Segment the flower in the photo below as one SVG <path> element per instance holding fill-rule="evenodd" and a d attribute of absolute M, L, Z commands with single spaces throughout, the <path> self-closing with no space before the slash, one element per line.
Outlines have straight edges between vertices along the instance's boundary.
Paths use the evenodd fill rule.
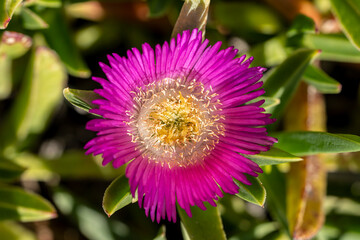
<path fill-rule="evenodd" d="M 276 140 L 268 135 L 263 126 L 274 122 L 261 106 L 265 101 L 248 102 L 262 95 L 264 91 L 260 80 L 265 69 L 261 67 L 249 67 L 252 57 L 245 61 L 245 56 L 235 58 L 237 51 L 231 47 L 220 51 L 221 41 L 210 47 L 207 40 L 202 41 L 202 33 L 195 30 L 185 31 L 167 43 L 156 45 L 155 50 L 146 43 L 142 45 L 142 53 L 136 48 L 127 51 L 127 57 L 121 57 L 116 54 L 107 57 L 111 66 L 99 63 L 108 79 L 93 77 L 103 88 L 93 90 L 103 98 L 92 102 L 99 107 L 90 111 L 104 118 L 91 120 L 87 124 L 87 129 L 97 132 L 97 136 L 86 144 L 87 154 L 102 155 L 104 165 L 111 163 L 116 168 L 128 163 L 125 174 L 129 181 L 131 193 L 134 197 L 137 192 L 139 206 L 144 208 L 147 215 L 158 222 L 163 219 L 176 222 L 176 202 L 191 216 L 190 206 L 196 205 L 205 210 L 204 201 L 216 206 L 215 200 L 223 197 L 223 193 L 236 194 L 240 190 L 232 179 L 236 179 L 245 184 L 251 184 L 246 178 L 245 174 L 256 176 L 263 171 L 258 165 L 240 154 L 256 154 L 268 150 Z"/>

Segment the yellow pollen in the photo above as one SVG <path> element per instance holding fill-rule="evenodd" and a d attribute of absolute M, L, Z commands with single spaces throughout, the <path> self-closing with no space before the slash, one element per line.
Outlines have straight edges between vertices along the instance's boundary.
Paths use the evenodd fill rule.
<path fill-rule="evenodd" d="M 153 106 L 149 115 L 149 126 L 154 137 L 156 137 L 164 144 L 175 146 L 183 146 L 190 142 L 196 142 L 197 136 L 201 135 L 200 134 L 201 123 L 199 119 L 199 108 L 195 104 L 191 97 L 183 97 L 181 91 L 179 91 L 179 95 L 174 97 L 167 98 Z"/>

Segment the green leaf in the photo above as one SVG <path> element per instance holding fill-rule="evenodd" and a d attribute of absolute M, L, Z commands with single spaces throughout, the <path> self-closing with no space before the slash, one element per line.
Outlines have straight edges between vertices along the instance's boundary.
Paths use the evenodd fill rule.
<path fill-rule="evenodd" d="M 14 180 L 20 177 L 20 176 L 24 171 L 26 169 L 10 161 L 4 159 L 0 159 L 0 180 L 3 181 L 9 181 Z"/>
<path fill-rule="evenodd" d="M 166 12 L 169 8 L 173 2 L 173 0 L 148 0 L 148 4 L 150 12 L 150 17 L 159 17 L 165 14 Z"/>
<path fill-rule="evenodd" d="M 251 185 L 246 185 L 235 179 L 234 178 L 234 182 L 239 186 L 239 191 L 240 192 L 235 195 L 249 202 L 260 206 L 263 207 L 266 199 L 266 191 L 264 187 L 259 179 L 255 177 L 247 176 L 247 178 L 251 183 Z"/>
<path fill-rule="evenodd" d="M 0 186 L 0 220 L 16 220 L 24 222 L 46 220 L 54 218 L 57 216 L 56 212 L 52 205 L 45 199 L 40 196 L 33 193 L 26 192 L 22 189 L 17 187 L 4 186 Z"/>
<path fill-rule="evenodd" d="M 205 30 L 208 14 L 210 0 L 185 0 L 182 8 L 178 18 L 173 29 L 171 37 L 174 38 L 179 34 L 186 30 L 191 30 L 196 28 L 202 32 L 204 38 L 205 34 Z"/>
<path fill-rule="evenodd" d="M 24 7 L 23 9 L 22 7 L 21 15 L 23 20 L 23 24 L 25 29 L 35 30 L 48 28 L 48 24 L 40 17 L 35 13 L 29 9 Z"/>
<path fill-rule="evenodd" d="M 60 176 L 63 179 L 100 179 L 105 180 L 112 179 L 124 173 L 124 168 L 114 169 L 111 165 L 103 166 L 101 165 L 102 157 L 94 157 L 87 155 L 86 156 L 82 150 L 70 150 L 65 152 L 58 158 L 53 159 L 40 158 L 39 156 L 24 152 L 17 154 L 15 158 L 13 159 L 15 163 L 27 169 L 22 176 L 22 179 L 33 181 L 48 181 Z M 87 168 L 84 168 L 85 164 Z"/>
<path fill-rule="evenodd" d="M 164 224 L 163 226 L 161 226 L 157 235 L 153 240 L 166 240 L 166 228 Z"/>
<path fill-rule="evenodd" d="M 274 35 L 278 33 L 282 30 L 282 25 L 279 16 L 270 8 L 262 4 L 259 4 L 252 1 L 243 2 L 237 1 L 220 1 L 212 5 L 212 15 L 217 25 L 236 33 L 235 35 L 241 36 L 246 39 L 249 39 L 256 42 L 261 42 L 258 40 L 267 39 L 269 35 Z"/>
<path fill-rule="evenodd" d="M 204 211 L 196 206 L 191 207 L 192 217 L 189 217 L 186 212 L 182 208 L 178 206 L 178 210 L 180 217 L 182 223 L 188 235 L 189 239 L 194 240 L 205 240 L 212 239 L 221 240 L 225 240 L 226 238 L 221 219 L 220 213 L 218 207 L 213 207 L 206 203 L 205 204 L 208 210 Z"/>
<path fill-rule="evenodd" d="M 264 85 L 264 88 L 266 92 L 265 95 L 269 97 L 274 97 L 280 99 L 280 104 L 274 107 L 271 112 L 275 118 L 279 118 L 296 89 L 306 68 L 314 57 L 318 54 L 318 50 L 306 49 L 299 49 L 290 56 L 280 65 L 275 69 L 267 79 Z"/>
<path fill-rule="evenodd" d="M 35 240 L 37 239 L 34 233 L 17 223 L 8 221 L 4 221 L 0 222 L 0 231 L 2 239 L 7 240 Z"/>
<path fill-rule="evenodd" d="M 100 96 L 92 91 L 86 90 L 80 90 L 74 89 L 66 88 L 63 90 L 63 94 L 66 99 L 70 103 L 74 106 L 86 111 L 88 113 L 90 109 L 97 108 L 97 105 L 91 103 L 93 102 L 91 101 L 101 98 Z"/>
<path fill-rule="evenodd" d="M 300 14 L 294 20 L 290 28 L 289 29 L 286 34 L 288 37 L 292 37 L 295 36 L 299 34 L 308 33 L 315 33 L 315 29 L 316 29 L 315 23 L 312 18 L 308 17 L 304 15 Z"/>
<path fill-rule="evenodd" d="M 340 21 L 340 23 L 345 33 L 350 41 L 360 50 L 360 25 L 358 24 L 360 21 L 360 2 L 357 0 L 331 0 L 332 8 L 336 16 Z"/>
<path fill-rule="evenodd" d="M 286 188 L 285 183 L 286 183 L 284 175 L 280 172 L 276 166 L 266 166 L 263 172 L 259 177 L 263 184 L 267 192 L 267 206 L 270 212 L 273 216 L 282 226 L 286 233 L 290 236 L 289 227 L 287 219 L 286 210 Z"/>
<path fill-rule="evenodd" d="M 67 76 L 66 75 L 64 69 L 57 56 L 56 53 L 45 47 L 38 47 L 33 53 L 27 71 L 22 88 L 19 93 L 19 97 L 17 98 L 7 121 L 7 124 L 3 125 L 3 129 L 1 133 L 2 137 L 7 139 L 5 144 L 10 145 L 16 143 L 22 143 L 29 135 L 41 133 L 45 128 L 56 107 L 61 103 L 61 92 Z"/>
<path fill-rule="evenodd" d="M 21 4 L 22 0 L 0 0 L 0 29 L 4 29 L 7 28 L 8 25 L 12 17 L 12 16 L 16 9 Z"/>
<path fill-rule="evenodd" d="M 304 156 L 317 154 L 322 153 L 334 153 L 351 152 L 360 151 L 360 137 L 355 135 L 345 134 L 334 134 L 323 132 L 312 132 L 289 132 L 273 133 L 272 135 L 277 138 L 278 138 L 278 142 L 274 146 L 297 156 Z"/>
<path fill-rule="evenodd" d="M 294 162 L 301 161 L 302 159 L 279 149 L 274 147 L 272 147 L 269 151 L 263 152 L 259 154 L 253 155 L 243 155 L 247 158 L 253 161 L 259 165 L 259 166 L 272 165 L 284 163 L 289 162 Z"/>
<path fill-rule="evenodd" d="M 52 8 L 57 8 L 61 7 L 62 3 L 62 1 L 60 0 L 30 0 L 32 1 L 27 1 L 25 2 L 25 6 L 30 6 L 35 5 L 43 7 Z"/>
<path fill-rule="evenodd" d="M 265 102 L 260 106 L 263 108 L 266 110 L 267 110 L 279 104 L 280 104 L 280 100 L 278 98 L 266 97 L 260 96 L 262 97 L 259 97 L 248 102 L 249 103 L 257 102 L 261 100 L 265 100 Z"/>
<path fill-rule="evenodd" d="M 251 66 L 272 66 L 277 65 L 284 61 L 287 57 L 287 53 L 285 47 L 285 35 L 283 34 L 279 34 L 279 35 L 261 43 L 252 48 L 247 54 L 249 56 L 253 56 L 254 58 L 253 62 L 252 62 Z"/>
<path fill-rule="evenodd" d="M 303 78 L 305 82 L 317 88 L 317 90 L 321 92 L 322 93 L 338 93 L 340 92 L 342 87 L 341 84 L 334 79 L 327 75 L 325 72 L 318 68 L 312 65 L 309 65 L 305 71 Z"/>
<path fill-rule="evenodd" d="M 12 85 L 12 78 L 11 65 L 11 61 L 8 57 L 8 56 L 4 54 L 5 55 L 0 55 L 0 100 L 3 99 L 7 98 L 11 93 Z"/>
<path fill-rule="evenodd" d="M 48 11 L 42 18 L 49 24 L 49 28 L 45 29 L 43 32 L 48 43 L 50 47 L 56 51 L 65 65 L 69 73 L 77 77 L 85 78 L 90 77 L 91 73 L 84 61 L 79 51 L 72 38 L 73 35 L 70 31 L 66 23 L 66 20 L 63 13 L 57 9 L 52 9 L 52 11 Z"/>
<path fill-rule="evenodd" d="M 103 201 L 103 208 L 105 212 L 109 217 L 115 213 L 117 211 L 133 202 L 137 201 L 137 199 L 133 199 L 132 194 L 131 196 L 128 180 L 125 176 L 120 176 L 117 178 L 109 185 L 104 194 Z"/>
<path fill-rule="evenodd" d="M 30 48 L 32 44 L 32 42 L 31 38 L 21 33 L 8 31 L 4 31 L 1 41 L 0 46 L 0 55 L 5 55 L 11 59 L 17 58 L 20 57 L 26 53 Z"/>
<path fill-rule="evenodd" d="M 318 34 L 305 34 L 302 43 L 303 46 L 315 49 L 320 49 L 321 51 L 319 56 L 320 60 L 334 61 L 339 62 L 345 62 L 360 63 L 360 51 L 352 44 L 349 41 L 346 37 L 342 35 Z"/>

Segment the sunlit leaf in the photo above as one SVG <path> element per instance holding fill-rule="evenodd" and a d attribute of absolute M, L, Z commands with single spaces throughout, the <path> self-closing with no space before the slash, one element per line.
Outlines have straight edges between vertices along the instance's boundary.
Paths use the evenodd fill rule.
<path fill-rule="evenodd" d="M 307 83 L 317 88 L 317 90 L 321 92 L 322 93 L 338 93 L 340 92 L 342 87 L 341 84 L 334 79 L 327 75 L 325 72 L 318 68 L 312 65 L 309 65 L 305 71 L 303 78 Z"/>
<path fill-rule="evenodd" d="M 303 46 L 315 49 L 320 49 L 321 51 L 319 57 L 322 60 L 334 61 L 339 62 L 347 62 L 360 63 L 360 51 L 352 44 L 349 41 L 346 37 L 342 35 L 320 34 L 305 34 L 302 42 Z"/>
<path fill-rule="evenodd" d="M 43 29 L 48 28 L 48 24 L 40 17 L 35 13 L 29 9 L 27 8 L 22 8 L 21 13 L 23 20 L 23 25 L 25 29 L 35 30 L 39 29 Z"/>
<path fill-rule="evenodd" d="M 8 161 L 4 159 L 0 159 L 0 180 L 5 181 L 15 180 L 15 179 L 19 178 L 22 173 L 23 173 L 25 169 L 22 167 L 10 161 Z"/>
<path fill-rule="evenodd" d="M 1 39 L 0 48 L 0 55 L 5 55 L 10 58 L 13 59 L 13 58 L 17 58 L 23 55 L 28 51 L 32 44 L 32 42 L 31 38 L 21 33 L 9 31 L 4 31 Z"/>
<path fill-rule="evenodd" d="M 135 201 L 132 196 L 130 192 L 130 189 L 128 179 L 124 176 L 120 176 L 117 178 L 109 185 L 104 194 L 103 201 L 103 208 L 106 213 L 109 217 L 115 213 L 115 212 L 124 207 Z"/>
<path fill-rule="evenodd" d="M 57 216 L 56 212 L 52 205 L 46 200 L 38 195 L 32 193 L 26 192 L 22 189 L 17 187 L 3 186 L 3 184 L 0 188 L 0 220 L 18 220 L 23 222 L 34 221 L 39 221 L 44 220 L 51 219 Z"/>
<path fill-rule="evenodd" d="M 263 207 L 265 202 L 266 196 L 266 191 L 259 178 L 248 176 L 247 175 L 247 179 L 251 182 L 251 185 L 246 185 L 235 179 L 234 181 L 239 187 L 239 191 L 240 192 L 235 195 L 249 202 L 260 206 Z"/>
<path fill-rule="evenodd" d="M 0 224 L 0 228 L 1 238 L 5 240 L 35 240 L 37 239 L 34 233 L 17 223 L 8 221 L 1 221 Z"/>
<path fill-rule="evenodd" d="M 38 6 L 50 8 L 57 8 L 61 7 L 62 3 L 62 1 L 60 0 L 33 0 L 29 1 L 26 1 L 25 4 L 27 6 L 37 5 Z"/>
<path fill-rule="evenodd" d="M 6 29 L 11 19 L 13 14 L 22 1 L 23 0 L 0 0 L 0 29 Z"/>
<path fill-rule="evenodd" d="M 78 77 L 85 78 L 89 77 L 91 73 L 87 66 L 82 58 L 78 49 L 75 45 L 72 36 L 73 36 L 68 27 L 64 16 L 61 11 L 56 9 L 53 9 L 45 14 L 44 13 L 43 19 L 49 24 L 49 28 L 45 29 L 43 32 L 48 43 L 50 47 L 56 51 L 65 65 L 69 73 L 73 75 Z"/>
<path fill-rule="evenodd" d="M 289 162 L 295 162 L 300 161 L 303 159 L 293 155 L 274 147 L 272 147 L 269 151 L 263 152 L 259 154 L 253 155 L 243 155 L 250 159 L 256 163 L 260 166 L 271 165 L 279 164 Z"/>
<path fill-rule="evenodd" d="M 213 207 L 206 203 L 205 204 L 208 210 L 204 211 L 196 206 L 195 207 L 191 207 L 192 217 L 189 217 L 186 213 L 182 208 L 178 206 L 178 210 L 180 217 L 182 223 L 188 235 L 190 240 L 205 240 L 212 239 L 221 240 L 225 240 L 226 238 L 221 219 L 220 213 L 218 207 Z"/>
<path fill-rule="evenodd" d="M 7 98 L 10 95 L 12 87 L 12 78 L 11 65 L 11 61 L 8 57 L 8 56 L 4 54 L 5 55 L 0 55 L 0 100 L 3 99 Z"/>
<path fill-rule="evenodd" d="M 340 21 L 340 23 L 350 41 L 360 50 L 360 25 L 354 23 L 359 23 L 360 21 L 360 2 L 357 0 L 330 0 L 331 4 L 332 4 L 332 8 L 335 14 Z"/>
<path fill-rule="evenodd" d="M 281 64 L 275 69 L 267 79 L 264 85 L 265 93 L 266 96 L 278 98 L 280 99 L 280 104 L 274 107 L 271 112 L 275 118 L 279 118 L 297 87 L 306 68 L 314 57 L 318 54 L 318 50 L 304 49 L 299 49 L 290 56 Z"/>
<path fill-rule="evenodd" d="M 61 92 L 65 83 L 66 77 L 65 71 L 55 52 L 45 47 L 38 47 L 33 53 L 26 74 L 23 85 L 19 93 L 19 97 L 17 98 L 5 125 L 2 126 L 3 128 L 0 134 L 6 141 L 3 143 L 7 146 L 14 144 L 20 144 L 25 141 L 28 136 L 41 133 L 45 128 L 56 107 L 61 103 Z"/>
<path fill-rule="evenodd" d="M 65 88 L 63 92 L 64 97 L 74 106 L 86 111 L 88 113 L 90 109 L 97 108 L 96 104 L 92 104 L 92 101 L 101 98 L 98 94 L 94 93 L 94 91 L 84 90 L 79 90 L 75 89 Z"/>
<path fill-rule="evenodd" d="M 280 102 L 281 101 L 277 98 L 267 97 L 259 97 L 257 98 L 252 100 L 247 103 L 250 103 L 257 102 L 261 100 L 265 100 L 265 102 L 260 106 L 266 110 L 275 106 L 279 104 Z"/>
<path fill-rule="evenodd" d="M 287 183 L 287 215 L 289 223 L 290 232 L 294 239 L 311 239 L 319 230 L 322 226 L 324 219 L 323 201 L 324 201 L 326 186 L 326 172 L 323 161 L 320 156 L 309 156 L 304 158 L 304 161 L 292 164 L 286 181 Z"/>
<path fill-rule="evenodd" d="M 205 28 L 207 20 L 210 0 L 185 0 L 179 16 L 173 29 L 172 38 L 176 37 L 178 33 L 180 34 L 185 30 L 191 30 L 196 28 L 202 32 L 204 38 L 205 34 Z"/>
<path fill-rule="evenodd" d="M 345 134 L 334 134 L 323 132 L 315 132 L 305 131 L 303 132 L 289 132 L 273 133 L 272 135 L 277 138 L 278 138 L 278 142 L 274 146 L 297 156 L 301 156 L 312 155 L 322 153 L 332 153 L 351 152 L 360 151 L 360 137 L 355 135 Z"/>

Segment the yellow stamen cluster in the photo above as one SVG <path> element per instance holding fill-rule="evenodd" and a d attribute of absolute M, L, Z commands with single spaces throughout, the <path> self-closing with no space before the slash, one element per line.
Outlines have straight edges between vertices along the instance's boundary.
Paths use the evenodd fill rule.
<path fill-rule="evenodd" d="M 134 107 L 132 111 L 128 111 L 128 115 L 130 120 L 127 124 L 132 127 L 128 134 L 132 136 L 133 143 L 138 143 L 139 149 L 147 158 L 163 163 L 181 165 L 187 165 L 195 162 L 207 155 L 214 147 L 217 144 L 219 136 L 224 134 L 224 127 L 220 120 L 225 118 L 221 114 L 220 101 L 216 98 L 217 94 L 212 92 L 211 88 L 205 89 L 204 85 L 193 80 L 188 82 L 182 79 L 171 79 L 167 78 L 160 81 L 148 85 L 133 92 L 134 96 Z"/>
<path fill-rule="evenodd" d="M 200 130 L 201 126 L 199 118 L 199 109 L 194 103 L 193 99 L 189 98 L 184 98 L 179 90 L 179 95 L 176 97 L 172 97 L 165 99 L 165 100 L 154 105 L 149 115 L 149 126 L 154 133 L 155 137 L 159 138 L 162 143 L 172 145 L 172 146 L 176 145 L 183 146 L 190 142 L 194 142 L 200 134 Z"/>

